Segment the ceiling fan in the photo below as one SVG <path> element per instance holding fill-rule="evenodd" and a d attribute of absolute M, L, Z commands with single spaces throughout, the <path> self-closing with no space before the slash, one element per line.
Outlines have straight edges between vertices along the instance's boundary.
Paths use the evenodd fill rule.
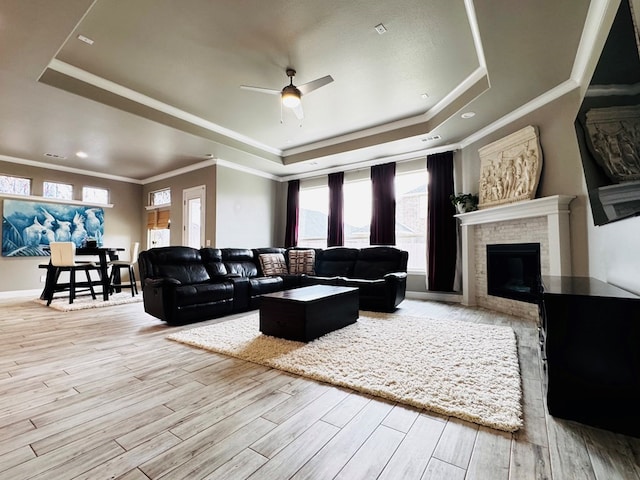
<path fill-rule="evenodd" d="M 242 85 L 240 88 L 269 94 L 277 94 L 281 95 L 282 105 L 291 109 L 298 119 L 302 120 L 304 117 L 301 101 L 301 97 L 323 86 L 333 82 L 333 78 L 329 75 L 317 79 L 299 86 L 293 85 L 293 78 L 296 74 L 295 70 L 291 68 L 286 68 L 286 74 L 290 79 L 290 83 L 281 90 Z"/>

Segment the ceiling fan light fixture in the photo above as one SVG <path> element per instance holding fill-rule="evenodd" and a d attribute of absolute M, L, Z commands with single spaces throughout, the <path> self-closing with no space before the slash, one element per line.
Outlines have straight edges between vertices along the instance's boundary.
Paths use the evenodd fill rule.
<path fill-rule="evenodd" d="M 301 102 L 301 93 L 294 85 L 290 85 L 285 87 L 282 91 L 282 102 L 285 107 L 291 108 L 295 108 L 299 106 Z"/>

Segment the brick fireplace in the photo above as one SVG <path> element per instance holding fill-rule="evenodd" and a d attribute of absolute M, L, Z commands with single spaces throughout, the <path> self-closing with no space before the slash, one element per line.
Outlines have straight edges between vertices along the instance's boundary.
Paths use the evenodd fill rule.
<path fill-rule="evenodd" d="M 460 222 L 462 237 L 462 303 L 466 305 L 477 305 L 485 308 L 535 320 L 538 318 L 538 308 L 535 304 L 487 294 L 487 245 L 499 244 L 540 243 L 540 267 L 542 275 L 571 275 L 569 204 L 575 197 L 564 195 L 552 196 L 505 205 L 467 213 L 456 215 Z"/>

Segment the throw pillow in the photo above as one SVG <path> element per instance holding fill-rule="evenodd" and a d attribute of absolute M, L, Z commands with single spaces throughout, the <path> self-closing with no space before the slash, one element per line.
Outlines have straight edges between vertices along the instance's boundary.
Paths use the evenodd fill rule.
<path fill-rule="evenodd" d="M 260 254 L 259 257 L 260 264 L 264 275 L 267 276 L 282 275 L 288 273 L 286 262 L 283 254 L 273 253 L 275 254 Z"/>
<path fill-rule="evenodd" d="M 289 274 L 304 274 L 315 275 L 315 250 L 289 250 Z"/>

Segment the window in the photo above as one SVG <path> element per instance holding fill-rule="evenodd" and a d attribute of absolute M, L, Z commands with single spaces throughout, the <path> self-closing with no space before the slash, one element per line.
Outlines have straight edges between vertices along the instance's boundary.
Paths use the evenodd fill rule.
<path fill-rule="evenodd" d="M 54 182 L 49 182 L 45 181 L 43 184 L 43 197 L 48 198 L 53 198 L 65 200 L 73 200 L 73 186 L 69 184 L 58 183 Z"/>
<path fill-rule="evenodd" d="M 344 182 L 343 190 L 344 198 L 344 244 L 348 247 L 360 248 L 369 246 L 370 240 L 371 204 L 371 183 L 370 179 Z"/>
<path fill-rule="evenodd" d="M 155 191 L 149 193 L 149 205 L 154 206 L 158 206 L 167 205 L 171 204 L 171 192 L 169 188 Z"/>
<path fill-rule="evenodd" d="M 408 270 L 426 272 L 426 242 L 427 220 L 427 174 L 425 170 L 395 175 L 396 199 L 396 246 L 409 252 Z"/>
<path fill-rule="evenodd" d="M 88 187 L 84 186 L 82 193 L 82 198 L 83 202 L 95 204 L 109 204 L 109 192 L 107 189 L 92 187 Z"/>
<path fill-rule="evenodd" d="M 0 175 L 0 193 L 12 194 L 19 195 L 23 195 L 27 196 L 31 194 L 31 179 L 19 177 L 4 175 Z"/>
<path fill-rule="evenodd" d="M 326 248 L 327 242 L 328 214 L 329 193 L 328 186 L 324 186 L 300 189 L 299 198 L 299 214 L 298 237 L 298 245 L 307 247 L 322 248 Z"/>
<path fill-rule="evenodd" d="M 170 246 L 170 226 L 171 224 L 169 207 L 171 203 L 171 192 L 169 187 L 164 189 L 155 191 L 149 193 L 149 206 L 164 207 L 151 210 L 147 213 L 147 244 L 149 248 Z"/>

